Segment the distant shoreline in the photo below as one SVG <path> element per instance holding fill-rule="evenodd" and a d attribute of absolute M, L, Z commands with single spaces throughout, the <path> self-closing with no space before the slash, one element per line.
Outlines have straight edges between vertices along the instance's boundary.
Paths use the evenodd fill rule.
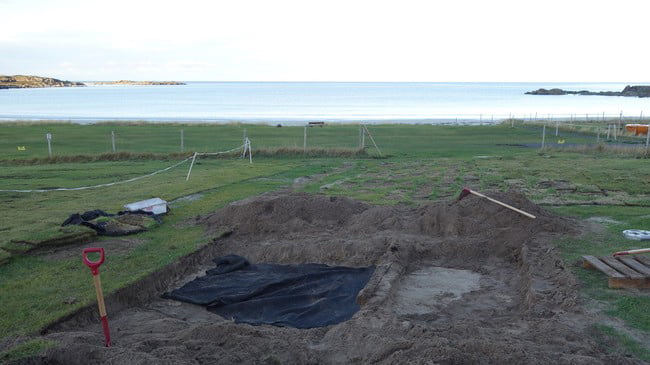
<path fill-rule="evenodd" d="M 0 117 L 0 125 L 6 123 L 21 124 L 19 123 L 46 124 L 66 123 L 83 125 L 108 123 L 119 124 L 224 124 L 264 125 L 288 127 L 293 126 L 303 126 L 313 121 L 323 122 L 327 125 L 356 125 L 361 124 L 378 125 L 401 124 L 410 125 L 417 124 L 440 125 L 463 126 L 496 125 L 501 123 L 503 119 L 496 119 L 492 121 L 484 119 L 482 120 L 470 118 L 452 118 L 436 119 L 432 118 L 424 119 L 420 118 L 414 119 L 375 119 L 357 120 L 341 119 L 331 120 L 314 118 L 314 119 L 289 120 L 283 119 L 216 119 L 212 120 L 202 119 L 191 120 L 179 118 L 159 119 L 146 119 L 126 118 L 122 119 L 110 118 L 86 118 L 64 119 L 32 119 L 4 118 Z"/>
<path fill-rule="evenodd" d="M 39 76 L 29 75 L 0 75 L 0 89 L 42 88 L 59 87 L 84 87 L 90 85 L 133 85 L 152 86 L 187 85 L 183 82 L 173 81 L 139 81 L 129 80 L 107 81 L 77 82 Z"/>
<path fill-rule="evenodd" d="M 122 80 L 117 81 L 94 81 L 90 82 L 88 80 L 85 85 L 148 85 L 157 85 L 155 86 L 162 85 L 187 85 L 183 82 L 173 81 L 144 81 Z"/>
<path fill-rule="evenodd" d="M 38 88 L 61 87 L 82 87 L 87 86 L 83 83 L 79 82 L 74 82 L 52 78 L 28 75 L 14 75 L 10 76 L 4 75 L 0 75 L 0 89 Z"/>

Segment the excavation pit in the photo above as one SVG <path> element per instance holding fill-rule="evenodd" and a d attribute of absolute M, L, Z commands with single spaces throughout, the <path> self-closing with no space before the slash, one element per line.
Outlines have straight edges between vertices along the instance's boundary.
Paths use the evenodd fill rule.
<path fill-rule="evenodd" d="M 90 307 L 48 329 L 45 337 L 58 341 L 59 345 L 47 352 L 43 362 L 73 364 L 86 362 L 90 358 L 100 362 L 129 363 L 439 363 L 625 363 L 628 359 L 607 354 L 586 334 L 591 322 L 580 310 L 575 280 L 550 242 L 565 235 L 576 234 L 576 222 L 556 216 L 540 208 L 518 193 L 493 193 L 495 198 L 538 216 L 531 219 L 473 195 L 454 203 L 438 203 L 415 207 L 401 206 L 374 206 L 346 198 L 296 193 L 260 196 L 234 203 L 212 214 L 197 218 L 194 223 L 204 225 L 209 232 L 232 232 L 137 284 L 106 299 L 113 332 L 113 347 L 104 349 L 94 307 Z M 161 294 L 179 287 L 204 274 L 212 266 L 211 259 L 226 255 L 245 256 L 250 262 L 289 265 L 315 263 L 336 266 L 376 268 L 356 299 L 360 309 L 348 320 L 324 327 L 305 329 L 268 325 L 241 324 L 209 312 L 203 307 L 162 298 Z"/>

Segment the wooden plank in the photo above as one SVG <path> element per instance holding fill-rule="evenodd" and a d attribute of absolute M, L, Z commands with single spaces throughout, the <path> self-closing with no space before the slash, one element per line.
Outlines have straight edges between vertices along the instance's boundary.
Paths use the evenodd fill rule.
<path fill-rule="evenodd" d="M 644 279 L 645 275 L 640 273 L 624 264 L 613 257 L 608 256 L 604 256 L 599 258 L 605 263 L 615 269 L 619 272 L 630 278 L 637 279 Z"/>
<path fill-rule="evenodd" d="M 646 266 L 650 266 L 650 257 L 641 255 L 638 255 L 634 256 L 635 259 L 642 263 Z"/>
<path fill-rule="evenodd" d="M 625 264 L 630 267 L 643 274 L 647 277 L 650 277 L 650 267 L 644 265 L 632 257 L 622 256 L 617 257 L 617 259 Z"/>
<path fill-rule="evenodd" d="M 643 279 L 621 278 L 612 278 L 611 276 L 608 280 L 608 286 L 611 288 L 640 288 L 644 289 L 646 288 L 650 288 L 650 279 Z"/>
<path fill-rule="evenodd" d="M 611 278 L 625 278 L 625 276 L 604 263 L 599 259 L 593 256 L 587 255 L 582 257 L 584 258 L 583 266 L 587 268 L 593 267 L 606 274 Z"/>

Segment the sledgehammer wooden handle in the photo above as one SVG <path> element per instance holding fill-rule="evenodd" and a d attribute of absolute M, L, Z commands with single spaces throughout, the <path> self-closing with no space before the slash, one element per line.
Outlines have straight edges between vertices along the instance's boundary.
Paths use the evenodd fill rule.
<path fill-rule="evenodd" d="M 470 189 L 466 189 L 468 192 L 472 194 L 489 200 L 504 207 L 512 210 L 535 220 L 536 216 L 509 205 L 507 204 L 479 193 Z"/>

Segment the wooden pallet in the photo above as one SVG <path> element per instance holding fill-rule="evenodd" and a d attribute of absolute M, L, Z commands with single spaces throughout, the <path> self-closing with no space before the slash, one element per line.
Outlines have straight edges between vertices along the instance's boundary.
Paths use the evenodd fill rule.
<path fill-rule="evenodd" d="M 596 269 L 604 273 L 608 276 L 608 284 L 610 288 L 650 288 L 650 257 L 638 255 L 612 256 L 594 257 L 596 256 L 583 256 L 583 267 L 590 269 Z"/>

